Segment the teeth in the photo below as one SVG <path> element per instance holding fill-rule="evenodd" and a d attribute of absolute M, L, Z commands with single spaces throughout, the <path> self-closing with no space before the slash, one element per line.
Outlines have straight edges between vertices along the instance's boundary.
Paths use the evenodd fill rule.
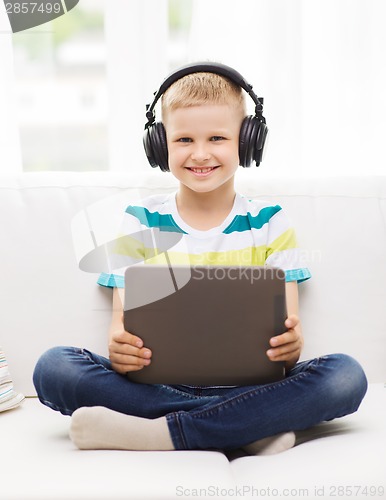
<path fill-rule="evenodd" d="M 206 168 L 194 168 L 190 169 L 197 173 L 206 173 L 214 169 L 212 168 L 214 167 L 208 167 Z"/>

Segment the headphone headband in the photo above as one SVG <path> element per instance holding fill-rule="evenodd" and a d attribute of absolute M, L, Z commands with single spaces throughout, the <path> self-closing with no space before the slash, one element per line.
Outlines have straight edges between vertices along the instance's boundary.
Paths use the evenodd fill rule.
<path fill-rule="evenodd" d="M 199 72 L 205 72 L 214 73 L 226 77 L 245 90 L 251 97 L 255 104 L 255 114 L 259 119 L 265 123 L 265 119 L 262 115 L 263 109 L 263 98 L 256 95 L 251 84 L 248 83 L 241 74 L 229 66 L 218 63 L 197 62 L 199 63 L 188 64 L 173 72 L 167 77 L 165 79 L 156 93 L 152 103 L 146 106 L 146 116 L 148 121 L 144 128 L 147 129 L 155 120 L 154 108 L 159 99 L 166 90 L 175 82 L 187 75 Z"/>

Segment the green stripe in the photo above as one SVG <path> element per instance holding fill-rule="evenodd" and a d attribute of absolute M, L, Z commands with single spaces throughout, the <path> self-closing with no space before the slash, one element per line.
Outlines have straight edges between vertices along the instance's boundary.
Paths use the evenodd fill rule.
<path fill-rule="evenodd" d="M 222 233 L 229 234 L 235 232 L 240 232 L 247 231 L 251 229 L 261 229 L 275 214 L 281 210 L 281 206 L 277 205 L 263 208 L 256 216 L 252 216 L 250 212 L 245 215 L 237 215 L 230 224 Z"/>
<path fill-rule="evenodd" d="M 126 213 L 132 215 L 138 219 L 140 223 L 150 228 L 155 227 L 160 228 L 161 231 L 175 232 L 188 234 L 180 228 L 175 222 L 173 218 L 170 214 L 161 214 L 157 212 L 150 213 L 147 208 L 138 206 L 130 206 L 126 208 Z"/>
<path fill-rule="evenodd" d="M 290 249 L 297 248 L 297 244 L 295 232 L 294 232 L 293 228 L 289 228 L 277 238 L 269 244 L 267 251 L 267 257 L 271 255 L 272 253 Z"/>
<path fill-rule="evenodd" d="M 186 264 L 190 264 L 195 266 L 200 265 L 222 265 L 226 266 L 249 265 L 264 265 L 266 258 L 266 246 L 263 245 L 258 247 L 248 247 L 238 250 L 220 251 L 218 252 L 212 251 L 195 254 L 190 254 L 182 252 L 170 251 L 167 252 L 168 258 L 172 265 Z M 146 259 L 146 264 L 166 264 L 165 255 L 164 253 Z"/>

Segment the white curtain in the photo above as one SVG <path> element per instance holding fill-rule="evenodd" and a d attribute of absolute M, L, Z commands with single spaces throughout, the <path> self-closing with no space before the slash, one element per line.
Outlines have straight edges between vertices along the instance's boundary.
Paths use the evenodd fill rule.
<path fill-rule="evenodd" d="M 107 72 L 109 103 L 109 170 L 122 171 L 135 170 L 149 167 L 143 150 L 142 139 L 145 122 L 145 104 L 149 102 L 167 72 L 167 35 L 168 31 L 167 0 L 105 0 L 105 27 L 108 58 L 107 65 Z"/>
<path fill-rule="evenodd" d="M 190 43 L 190 60 L 216 60 L 234 67 L 252 83 L 256 92 L 265 98 L 264 111 L 270 131 L 267 155 L 260 173 L 270 175 L 355 175 L 363 173 L 386 174 L 386 149 L 383 144 L 386 130 L 386 29 L 386 2 L 378 0 L 195 0 Z"/>
<path fill-rule="evenodd" d="M 13 60 L 12 45 L 12 32 L 6 12 L 4 2 L 0 2 L 0 174 L 6 172 L 21 172 L 22 168 L 21 152 L 19 136 L 17 125 L 17 111 L 15 95 L 15 86 Z"/>
<path fill-rule="evenodd" d="M 257 94 L 266 98 L 264 111 L 270 131 L 266 157 L 260 171 L 262 175 L 338 175 L 367 173 L 386 174 L 386 150 L 383 137 L 386 129 L 386 66 L 384 62 L 386 51 L 386 2 L 382 0 L 192 0 L 193 18 L 189 38 L 187 62 L 198 60 L 216 60 L 234 67 L 252 83 Z M 109 169 L 124 171 L 149 168 L 142 148 L 142 135 L 145 122 L 145 105 L 170 69 L 170 54 L 174 53 L 168 31 L 168 0 L 102 0 L 105 7 L 105 30 L 108 59 L 107 64 L 109 104 Z M 0 4 L 0 171 L 20 171 L 22 162 L 17 125 L 17 112 L 12 54 L 12 36 L 3 1 Z M 180 0 L 182 6 L 190 10 L 190 0 Z M 254 109 L 250 101 L 250 113 Z"/>

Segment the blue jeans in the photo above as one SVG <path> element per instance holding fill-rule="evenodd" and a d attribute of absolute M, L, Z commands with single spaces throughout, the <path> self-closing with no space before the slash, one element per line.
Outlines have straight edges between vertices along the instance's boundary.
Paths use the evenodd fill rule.
<path fill-rule="evenodd" d="M 341 354 L 330 355 L 297 364 L 282 381 L 257 386 L 219 387 L 199 387 L 138 384 L 112 370 L 110 360 L 83 349 L 68 347 L 55 347 L 43 354 L 39 360 L 35 369 L 33 379 L 40 401 L 51 408 L 69 416 L 78 408 L 86 406 L 103 406 L 122 413 L 153 419 L 165 415 L 175 449 L 235 449 L 262 438 L 284 432 L 306 429 L 316 424 L 355 412 L 359 406 L 367 390 L 367 379 L 361 367 L 352 357 Z"/>

